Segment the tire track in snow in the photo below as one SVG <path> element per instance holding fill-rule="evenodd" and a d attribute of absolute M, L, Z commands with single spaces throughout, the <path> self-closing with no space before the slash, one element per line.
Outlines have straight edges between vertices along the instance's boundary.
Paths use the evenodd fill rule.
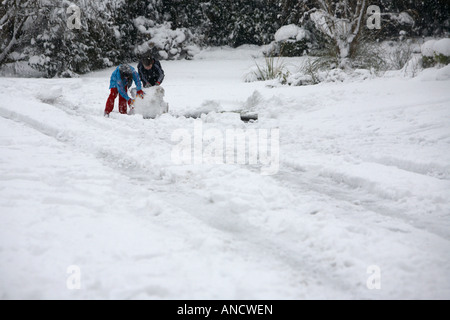
<path fill-rule="evenodd" d="M 450 208 L 447 199 L 439 195 L 434 198 L 426 198 L 418 199 L 416 193 L 411 194 L 409 190 L 396 190 L 394 185 L 390 187 L 378 183 L 376 180 L 372 181 L 366 179 L 356 173 L 352 174 L 344 171 L 337 171 L 333 168 L 312 168 L 299 170 L 294 165 L 283 162 L 281 173 L 273 178 L 299 192 L 306 192 L 313 191 L 339 201 L 343 201 L 354 209 L 363 208 L 369 212 L 373 212 L 388 219 L 396 219 L 398 223 L 413 227 L 441 237 L 450 242 L 450 225 L 448 212 L 445 208 Z M 435 214 L 435 220 L 429 220 L 429 214 Z M 436 182 L 446 182 L 437 179 Z M 427 175 L 423 176 L 432 179 Z"/>
<path fill-rule="evenodd" d="M 195 215 L 192 215 L 192 211 L 183 206 L 178 207 L 179 210 L 170 209 L 172 206 L 164 195 L 169 191 L 165 183 L 160 184 L 144 171 L 136 170 L 131 170 L 127 167 L 119 169 L 112 165 L 113 169 L 130 178 L 130 181 L 146 190 L 150 184 L 151 188 L 159 194 L 162 203 L 166 203 L 169 211 L 178 211 L 178 215 L 176 219 L 181 221 L 185 221 L 187 225 L 196 225 L 189 221 L 190 217 L 198 221 L 203 221 Z M 80 150 L 80 146 L 72 140 L 62 139 L 59 129 L 42 123 L 40 121 L 16 112 L 11 113 L 0 107 L 0 115 L 9 120 L 17 122 L 57 140 L 75 148 L 76 150 Z M 176 198 L 183 203 L 188 203 L 193 194 L 185 194 L 186 190 L 182 189 L 170 190 L 176 193 Z M 192 229 L 194 235 L 199 231 L 205 228 L 200 226 L 212 226 L 207 223 L 203 223 Z M 234 244 L 233 247 L 237 246 L 244 245 L 247 250 L 253 251 L 242 241 L 237 241 L 238 244 Z M 80 130 L 86 134 L 86 123 L 80 122 Z M 292 297 L 293 293 L 288 291 L 281 296 Z M 229 230 L 219 228 L 224 234 L 229 235 Z M 164 225 L 170 226 L 170 221 L 159 221 Z M 142 290 L 130 290 L 131 294 L 135 294 Z M 80 151 L 85 152 L 91 150 L 91 147 L 87 147 L 88 150 L 83 149 Z M 250 257 L 250 260 L 257 260 L 261 258 Z M 182 215 L 181 212 L 187 213 L 188 217 Z M 192 251 L 196 251 L 194 247 L 190 245 Z M 105 163 L 110 165 L 109 160 Z M 243 249 L 239 248 L 240 252 Z M 170 188 L 174 189 L 172 185 Z"/>
<path fill-rule="evenodd" d="M 359 257 L 354 260 L 340 257 L 342 247 L 335 249 L 329 239 L 320 240 L 320 235 L 327 237 L 330 226 L 325 225 L 331 221 L 326 218 L 317 222 L 316 217 L 320 218 L 321 214 L 312 212 L 309 216 L 298 218 L 297 222 L 290 227 L 286 227 L 278 233 L 270 231 L 270 225 L 265 224 L 264 219 L 271 219 L 277 214 L 274 210 L 255 214 L 251 222 L 232 215 L 224 208 L 215 209 L 215 215 L 209 216 L 211 206 L 204 195 L 196 193 L 195 182 L 187 180 L 184 184 L 175 185 L 165 180 L 165 176 L 157 165 L 149 167 L 144 166 L 142 159 L 137 158 L 138 154 L 125 152 L 139 147 L 141 141 L 150 140 L 155 132 L 131 127 L 140 121 L 117 121 L 94 116 L 86 118 L 83 114 L 83 110 L 78 111 L 71 110 L 67 112 L 53 106 L 54 111 L 48 106 L 43 108 L 48 112 L 64 112 L 62 118 L 60 113 L 56 118 L 65 121 L 47 126 L 46 117 L 29 115 L 26 110 L 12 112 L 5 108 L 0 108 L 0 114 L 12 120 L 18 121 L 70 145 L 83 152 L 95 155 L 107 165 L 129 177 L 138 185 L 148 189 L 150 183 L 153 191 L 158 192 L 166 203 L 174 203 L 179 210 L 201 222 L 205 226 L 218 231 L 231 241 L 235 241 L 233 249 L 238 250 L 241 257 L 247 256 L 253 261 L 261 261 L 272 267 L 278 272 L 286 275 L 284 284 L 294 283 L 286 292 L 287 296 L 297 289 L 308 298 L 308 288 L 321 288 L 323 292 L 328 289 L 340 296 L 345 295 L 351 297 L 371 297 L 364 286 L 366 262 L 371 255 Z M 299 193 L 307 193 L 316 188 L 316 198 L 324 199 L 337 206 L 343 204 L 344 210 L 355 205 L 349 205 L 354 189 L 345 189 L 334 180 L 323 175 L 317 180 L 309 178 L 298 184 L 292 181 L 304 179 L 304 175 L 299 176 L 297 170 L 288 171 L 274 177 L 275 185 L 280 187 L 281 192 L 292 190 Z M 125 151 L 120 151 L 109 140 L 96 136 L 106 128 L 110 129 L 111 138 L 119 138 L 119 134 L 113 129 L 112 120 L 121 125 L 120 132 L 129 134 L 140 142 L 132 141 Z M 359 225 L 352 225 L 352 221 L 339 224 L 337 219 L 337 232 L 346 231 L 361 240 L 366 230 Z M 295 210 L 299 202 L 285 206 L 290 210 Z M 328 185 L 334 186 L 328 191 L 322 188 Z M 362 279 L 354 275 L 359 272 L 363 274 Z M 126 147 L 122 139 L 118 147 Z M 352 235 L 346 235 L 350 245 Z M 86 136 L 92 137 L 92 141 L 85 141 Z M 97 128 L 100 121 L 105 127 Z M 404 228 L 400 225 L 397 229 L 403 232 Z M 114 165 L 122 160 L 122 165 Z M 365 212 L 367 208 L 355 212 Z M 253 173 L 255 178 L 260 173 Z M 291 182 L 287 177 L 294 177 Z M 365 206 L 371 201 L 364 201 Z M 304 288 L 299 288 L 300 281 Z M 192 228 L 193 232 L 200 229 Z M 289 218 L 296 218 L 290 214 Z M 395 292 L 388 292 L 395 296 Z M 169 190 L 173 192 L 168 196 Z M 273 259 L 272 263 L 266 262 Z M 238 223 L 239 228 L 234 227 Z"/>
<path fill-rule="evenodd" d="M 312 231 L 306 231 L 307 244 L 296 243 L 298 229 L 286 230 L 278 234 L 272 232 L 258 219 L 251 223 L 231 214 L 227 209 L 219 208 L 212 217 L 208 216 L 212 206 L 206 200 L 204 196 L 199 196 L 195 191 L 195 186 L 190 183 L 175 185 L 169 181 L 165 181 L 165 176 L 154 167 L 143 167 L 141 161 L 134 156 L 114 149 L 114 145 L 105 142 L 108 141 L 95 136 L 108 125 L 98 128 L 98 122 L 110 123 L 112 119 L 105 119 L 100 121 L 94 116 L 85 116 L 82 110 L 65 109 L 62 105 L 56 107 L 45 102 L 42 107 L 48 112 L 59 112 L 54 116 L 62 122 L 51 125 L 44 122 L 46 117 L 37 115 L 37 119 L 22 113 L 18 112 L 11 113 L 7 110 L 0 108 L 0 114 L 12 120 L 21 122 L 40 132 L 44 133 L 81 151 L 91 154 L 102 160 L 103 164 L 112 167 L 131 179 L 135 184 L 148 189 L 150 185 L 151 191 L 159 194 L 162 201 L 171 205 L 175 204 L 178 209 L 201 222 L 205 225 L 222 233 L 232 240 L 239 249 L 241 257 L 248 255 L 249 259 L 259 261 L 271 266 L 276 273 L 284 274 L 286 291 L 283 295 L 307 298 L 310 288 L 324 288 L 323 292 L 330 292 L 327 298 L 344 295 L 354 299 L 358 294 L 350 294 L 345 292 L 348 285 L 346 277 L 340 278 L 329 264 L 333 265 L 337 254 L 329 244 L 323 246 L 314 243 Z M 137 122 L 126 122 L 116 121 L 122 125 L 121 132 L 126 132 L 134 136 L 139 135 L 141 140 L 151 140 L 151 132 L 141 131 L 129 127 Z M 357 272 L 350 272 L 352 268 L 345 267 L 346 262 L 338 261 L 338 272 L 353 273 L 348 277 L 353 278 Z M 360 295 L 367 291 L 362 281 L 356 288 Z M 305 221 L 301 219 L 297 224 L 310 223 L 316 224 L 314 221 Z M 315 293 L 319 298 L 324 297 L 320 290 Z M 92 137 L 91 141 L 84 141 L 86 136 Z M 272 213 L 261 213 L 263 218 L 268 214 L 276 214 Z M 115 132 L 113 136 L 118 138 L 120 133 Z M 300 293 L 291 293 L 297 289 Z M 296 245 L 285 245 L 291 242 Z M 258 172 L 254 176 L 261 176 Z"/>
<path fill-rule="evenodd" d="M 141 166 L 139 161 L 132 156 L 127 156 L 123 153 L 118 153 L 102 145 L 103 139 L 97 140 L 94 135 L 98 133 L 97 124 L 97 119 L 84 116 L 73 110 L 69 110 L 44 103 L 42 107 L 45 112 L 36 114 L 28 114 L 28 109 L 13 111 L 0 107 L 0 114 L 3 118 L 21 123 L 39 132 L 71 146 L 77 150 L 91 154 L 102 160 L 103 164 L 111 167 L 128 177 L 137 185 L 147 189 L 151 186 L 152 191 L 158 193 L 162 201 L 168 204 L 177 203 L 176 207 L 202 223 L 202 225 L 212 228 L 224 234 L 234 242 L 234 246 L 240 251 L 239 255 L 245 259 L 264 262 L 264 269 L 268 265 L 284 279 L 284 284 L 288 288 L 280 295 L 288 298 L 297 297 L 307 297 L 306 293 L 311 282 L 320 283 L 327 277 L 327 273 L 317 271 L 317 267 L 312 265 L 310 254 L 303 258 L 296 258 L 296 253 L 285 248 L 275 242 L 267 241 L 264 231 L 259 231 L 257 225 L 246 225 L 241 221 L 237 221 L 235 217 L 228 214 L 227 210 L 222 211 L 224 219 L 219 223 L 206 217 L 202 212 L 209 212 L 210 208 L 207 204 L 202 206 L 203 198 L 197 196 L 190 185 L 179 186 L 169 183 L 153 172 L 153 168 L 145 168 Z M 61 122 L 51 124 L 45 122 L 49 112 L 63 111 L 65 113 L 54 116 Z M 298 293 L 294 293 L 297 281 L 303 282 L 305 288 Z M 93 140 L 82 143 L 85 136 L 90 136 Z M 343 295 L 339 290 L 339 285 L 335 285 L 336 294 Z M 231 226 L 241 223 L 241 228 L 237 229 Z M 119 161 L 123 162 L 123 166 L 113 165 Z M 300 269 L 303 273 L 302 277 L 298 275 Z M 326 282 L 333 283 L 331 278 Z M 126 124 L 124 130 L 128 129 Z M 176 196 L 166 196 L 171 194 Z M 76 126 L 77 130 L 73 130 Z"/>
<path fill-rule="evenodd" d="M 432 292 L 438 288 L 447 295 L 450 293 L 450 286 L 440 281 L 448 278 L 445 270 L 450 267 L 450 256 L 448 252 L 450 244 L 448 216 L 443 216 L 431 222 L 429 217 L 419 218 L 412 217 L 402 210 L 402 203 L 381 198 L 360 188 L 356 188 L 330 179 L 313 172 L 297 172 L 287 169 L 272 178 L 293 192 L 301 194 L 313 194 L 313 198 L 321 199 L 325 203 L 336 205 L 336 210 L 329 211 L 326 206 L 321 210 L 319 204 L 317 210 L 310 212 L 314 216 L 327 215 L 326 220 L 333 224 L 338 222 L 339 227 L 345 236 L 352 239 L 345 251 L 351 252 L 353 259 L 351 267 L 358 266 L 362 267 L 374 264 L 390 275 L 396 274 L 395 278 L 383 279 L 383 298 L 391 298 L 408 296 L 406 283 L 420 283 L 424 290 L 421 294 L 432 297 Z M 412 263 L 417 256 L 425 260 L 418 261 L 417 266 Z M 363 297 L 367 292 L 362 291 L 358 297 Z M 401 292 L 404 288 L 406 291 L 399 294 L 395 291 Z M 320 240 L 320 232 L 316 235 Z M 336 243 L 341 244 L 342 238 Z M 356 247 L 349 249 L 357 243 Z M 346 255 L 341 252 L 339 255 Z"/>
<path fill-rule="evenodd" d="M 260 218 L 250 221 L 244 212 L 240 214 L 234 214 L 227 208 L 213 208 L 204 196 L 199 195 L 194 192 L 191 192 L 184 197 L 172 196 L 169 202 L 175 205 L 182 210 L 188 212 L 203 223 L 220 232 L 230 235 L 238 247 L 250 257 L 255 256 L 266 264 L 272 265 L 274 269 L 284 273 L 289 281 L 284 284 L 298 291 L 296 298 L 305 299 L 309 298 L 328 299 L 338 296 L 345 296 L 350 299 L 372 296 L 365 287 L 364 282 L 358 282 L 358 271 L 352 270 L 353 265 L 340 260 L 337 256 L 338 252 L 327 244 L 315 243 L 314 232 L 295 228 L 278 231 L 272 231 L 264 222 L 268 215 L 276 215 L 276 212 L 259 212 Z M 311 223 L 316 225 L 315 219 L 290 216 L 293 220 L 297 219 L 297 224 L 301 225 Z M 339 273 L 343 273 L 347 275 L 340 278 Z M 180 188 L 179 192 L 187 192 Z M 299 238 L 307 241 L 302 242 Z"/>

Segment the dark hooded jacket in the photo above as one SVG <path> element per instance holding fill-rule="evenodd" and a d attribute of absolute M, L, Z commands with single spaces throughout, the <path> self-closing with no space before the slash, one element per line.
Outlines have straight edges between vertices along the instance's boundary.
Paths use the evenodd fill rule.
<path fill-rule="evenodd" d="M 155 86 L 158 81 L 160 85 L 163 82 L 165 75 L 160 62 L 158 60 L 154 60 L 154 64 L 150 70 L 146 70 L 142 62 L 139 62 L 138 67 L 138 71 L 139 75 L 144 87 L 153 86 Z"/>

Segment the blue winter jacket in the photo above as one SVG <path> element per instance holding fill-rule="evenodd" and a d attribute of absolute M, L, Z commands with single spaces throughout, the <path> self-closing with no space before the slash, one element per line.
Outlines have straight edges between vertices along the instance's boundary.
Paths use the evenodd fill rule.
<path fill-rule="evenodd" d="M 112 73 L 110 81 L 110 89 L 117 88 L 120 95 L 127 100 L 127 101 L 131 99 L 127 94 L 126 88 L 127 84 L 122 81 L 119 69 L 120 67 L 119 65 L 113 73 Z M 142 90 L 142 86 L 140 78 L 138 73 L 134 68 L 130 66 L 131 69 L 133 74 L 133 79 L 136 85 L 138 91 Z"/>

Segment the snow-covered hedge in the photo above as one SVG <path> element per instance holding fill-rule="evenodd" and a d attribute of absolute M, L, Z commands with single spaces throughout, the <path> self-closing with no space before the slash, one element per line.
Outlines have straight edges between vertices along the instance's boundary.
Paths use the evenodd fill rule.
<path fill-rule="evenodd" d="M 153 21 L 144 17 L 139 17 L 134 20 L 135 26 L 140 34 L 140 39 L 141 43 L 135 48 L 135 55 L 140 56 L 150 52 L 157 58 L 164 60 L 172 60 L 190 58 L 196 53 L 196 47 L 191 40 L 193 36 L 191 32 L 186 28 L 180 28 L 173 30 L 170 21 L 162 24 L 157 24 Z"/>
<path fill-rule="evenodd" d="M 359 30 L 348 30 L 352 26 L 360 26 L 365 30 L 366 10 L 351 10 L 359 1 L 346 1 L 350 6 L 344 5 L 342 1 L 242 0 L 229 1 L 217 0 L 190 1 L 186 0 L 168 1 L 157 0 L 137 1 L 113 0 L 96 1 L 76 0 L 0 0 L 0 72 L 22 72 L 25 63 L 34 68 L 33 74 L 44 74 L 48 77 L 59 76 L 70 76 L 74 73 L 80 74 L 122 63 L 137 61 L 139 55 L 151 49 L 160 59 L 176 59 L 189 58 L 198 50 L 195 44 L 205 46 L 228 46 L 236 47 L 246 44 L 266 45 L 272 43 L 272 55 L 299 56 L 306 51 L 311 55 L 335 52 L 344 60 L 353 53 L 363 37 L 355 37 Z M 447 37 L 450 32 L 448 15 L 449 1 L 398 1 L 380 0 L 379 6 L 383 8 L 382 22 L 383 28 L 375 33 L 370 30 L 365 32 L 376 34 L 379 41 L 389 36 L 394 40 L 401 33 L 403 39 L 405 35 Z M 68 8 L 75 5 L 81 9 L 81 29 L 68 29 Z M 329 44 L 336 44 L 335 48 L 329 48 Z"/>
<path fill-rule="evenodd" d="M 302 56 L 308 53 L 309 50 L 312 46 L 312 34 L 307 30 L 294 24 L 290 24 L 282 27 L 275 33 L 275 40 L 269 48 L 269 55 L 274 56 L 285 56 L 287 57 Z"/>
<path fill-rule="evenodd" d="M 423 65 L 425 68 L 430 67 L 437 65 L 446 65 L 450 64 L 450 39 L 448 38 L 438 40 L 429 40 L 423 44 L 421 50 L 423 58 Z"/>
<path fill-rule="evenodd" d="M 115 43 L 111 16 L 105 3 L 97 1 L 76 1 L 75 4 L 80 6 L 81 19 L 78 27 L 72 29 L 68 27 L 69 16 L 67 9 L 75 3 L 69 0 L 47 0 L 43 1 L 3 0 L 0 9 L 0 28 L 6 32 L 0 32 L 0 66 L 9 65 L 1 69 L 8 73 L 13 72 L 18 76 L 72 77 L 95 70 L 108 67 L 121 61 L 118 47 Z M 4 48 L 3 43 L 9 43 L 14 44 Z"/>

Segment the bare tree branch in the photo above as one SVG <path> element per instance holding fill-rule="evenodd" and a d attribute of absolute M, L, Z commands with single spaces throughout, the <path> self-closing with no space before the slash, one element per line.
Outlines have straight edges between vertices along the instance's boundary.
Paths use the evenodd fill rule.
<path fill-rule="evenodd" d="M 13 48 L 17 42 L 17 36 L 20 31 L 22 28 L 25 22 L 26 18 L 20 18 L 16 16 L 14 19 L 14 31 L 11 39 L 9 43 L 0 55 L 0 64 L 4 61 L 9 53 Z"/>

